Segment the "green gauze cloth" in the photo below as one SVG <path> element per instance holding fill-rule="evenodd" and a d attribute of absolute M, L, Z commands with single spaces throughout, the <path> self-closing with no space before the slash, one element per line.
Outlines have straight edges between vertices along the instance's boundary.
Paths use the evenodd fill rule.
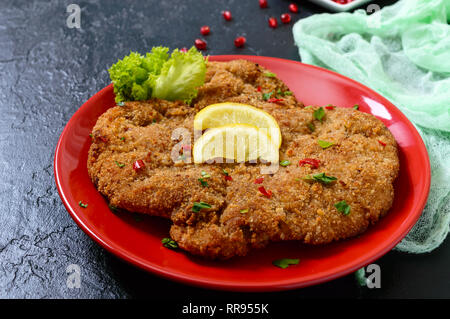
<path fill-rule="evenodd" d="M 360 82 L 372 88 L 394 103 L 417 127 L 427 147 L 430 158 L 432 173 L 431 189 L 427 204 L 418 222 L 396 249 L 413 253 L 429 252 L 441 244 L 449 232 L 450 212 L 450 27 L 446 22 L 450 17 L 450 0 L 401 0 L 395 4 L 377 11 L 369 16 L 364 10 L 358 10 L 353 13 L 319 14 L 298 21 L 293 28 L 294 39 L 299 49 L 302 62 L 330 69 Z"/>

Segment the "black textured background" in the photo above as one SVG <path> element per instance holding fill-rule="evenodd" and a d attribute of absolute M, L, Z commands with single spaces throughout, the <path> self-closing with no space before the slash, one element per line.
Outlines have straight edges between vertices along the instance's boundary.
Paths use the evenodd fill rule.
<path fill-rule="evenodd" d="M 244 301 L 249 299 L 292 300 L 308 297 L 350 297 L 379 298 L 450 297 L 450 277 L 448 271 L 450 264 L 449 240 L 431 254 L 417 256 L 391 252 L 377 261 L 382 271 L 382 289 L 360 288 L 352 275 L 317 286 L 293 291 L 262 294 L 245 294 L 214 291 L 191 287 L 168 281 L 142 271 L 120 260 L 103 250 L 78 228 L 69 216 L 60 200 L 55 187 L 52 164 L 55 145 L 64 126 L 80 105 L 109 82 L 106 68 L 133 49 L 143 53 L 155 45 L 164 45 L 172 48 L 190 46 L 199 35 L 199 26 L 207 24 L 213 29 L 208 38 L 208 54 L 230 54 L 235 53 L 270 56 L 300 60 L 291 35 L 292 24 L 272 30 L 267 25 L 267 18 L 271 15 L 277 16 L 286 11 L 290 1 L 269 0 L 270 8 L 261 11 L 256 0 L 127 1 L 123 0 L 71 1 L 0 0 L 0 269 L 0 298 L 117 298 L 146 297 L 154 299 L 203 299 L 222 302 L 231 299 Z M 80 30 L 66 27 L 66 6 L 74 2 L 82 8 Z M 66 266 L 77 263 L 81 269 L 81 289 L 69 289 L 66 285 Z M 314 13 L 322 12 L 321 8 L 303 0 L 298 2 L 301 12 L 293 16 L 293 22 Z M 245 49 L 235 49 L 233 39 L 238 35 L 245 35 L 248 41 Z M 234 18 L 232 22 L 225 22 L 219 13 L 225 9 L 231 10 Z M 382 6 L 395 1 L 375 1 Z"/>

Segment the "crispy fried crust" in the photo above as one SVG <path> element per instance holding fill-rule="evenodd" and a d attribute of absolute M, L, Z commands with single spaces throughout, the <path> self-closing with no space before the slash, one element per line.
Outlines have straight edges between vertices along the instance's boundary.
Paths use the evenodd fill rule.
<path fill-rule="evenodd" d="M 110 109 L 99 118 L 93 130 L 93 142 L 89 152 L 88 165 L 89 175 L 99 191 L 109 199 L 112 205 L 131 211 L 169 218 L 174 222 L 169 233 L 180 247 L 194 254 L 212 258 L 226 259 L 236 255 L 245 256 L 250 249 L 263 247 L 271 241 L 296 240 L 311 244 L 323 244 L 357 235 L 379 220 L 391 207 L 394 196 L 393 182 L 397 175 L 399 167 L 396 142 L 387 128 L 373 116 L 356 110 L 338 108 L 327 111 L 322 123 L 313 118 L 314 108 L 305 108 L 292 96 L 286 96 L 280 103 L 268 103 L 262 99 L 262 93 L 288 89 L 280 80 L 264 76 L 265 69 L 248 61 L 238 60 L 225 63 L 209 62 L 206 80 L 191 108 L 183 103 L 158 100 L 131 102 Z M 183 127 L 192 132 L 193 118 L 200 109 L 210 104 L 226 101 L 247 103 L 263 109 L 272 114 L 280 125 L 283 141 L 280 151 L 280 160 L 287 159 L 293 164 L 281 168 L 273 175 L 260 175 L 260 164 L 206 164 L 198 165 L 172 162 L 171 155 L 172 147 L 179 142 L 170 138 L 176 128 Z M 339 178 L 337 182 L 328 185 L 301 180 L 304 175 L 322 173 Z M 351 206 L 351 213 L 346 216 L 336 210 L 334 204 L 343 200 Z M 312 158 L 320 160 L 320 167 L 314 170 L 310 165 L 298 166 L 299 159 Z M 202 201 L 210 204 L 212 208 L 193 213 L 193 203 Z M 334 142 L 335 146 L 323 150 L 317 143 L 317 139 Z M 212 176 L 207 179 L 208 187 L 203 187 L 199 181 L 203 170 Z M 145 162 L 145 168 L 136 172 L 132 166 L 139 158 Z M 268 199 L 257 190 L 261 185 L 274 194 Z M 224 180 L 223 167 L 228 171 L 233 181 Z M 260 185 L 253 182 L 258 177 L 264 177 L 264 182 Z M 316 125 L 313 133 L 308 127 L 308 122 Z"/>

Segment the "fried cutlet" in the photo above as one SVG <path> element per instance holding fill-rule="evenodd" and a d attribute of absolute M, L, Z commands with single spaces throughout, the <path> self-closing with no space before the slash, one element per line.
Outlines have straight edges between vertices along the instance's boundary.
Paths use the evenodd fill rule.
<path fill-rule="evenodd" d="M 380 219 L 391 207 L 394 196 L 393 184 L 399 168 L 396 142 L 387 128 L 374 116 L 353 109 L 335 108 L 328 111 L 322 121 L 315 120 L 313 114 L 318 107 L 306 108 L 292 96 L 286 95 L 283 100 L 273 104 L 264 100 L 263 93 L 289 90 L 279 79 L 263 75 L 267 70 L 249 61 L 237 60 L 229 62 L 208 62 L 206 80 L 192 105 L 155 99 L 147 101 L 128 102 L 110 109 L 99 118 L 93 130 L 93 141 L 89 152 L 88 165 L 89 174 L 96 187 L 113 205 L 122 209 L 172 219 L 170 234 L 182 249 L 201 256 L 224 259 L 247 254 L 250 249 L 265 247 L 270 241 L 297 240 L 310 244 L 324 244 L 358 235 Z M 277 120 L 281 130 L 283 141 L 280 150 L 280 161 L 289 160 L 291 165 L 281 168 L 273 175 L 260 175 L 260 164 L 196 164 L 172 161 L 171 151 L 179 141 L 171 139 L 175 128 L 183 127 L 192 132 L 194 115 L 202 108 L 208 105 L 226 101 L 246 103 L 265 110 Z M 338 179 L 328 184 L 303 179 L 320 172 Z M 350 214 L 346 215 L 336 209 L 335 204 L 344 200 L 351 208 Z M 299 165 L 300 161 L 309 158 L 317 160 L 321 163 L 317 169 L 312 165 Z M 211 207 L 193 211 L 194 202 L 208 203 Z M 334 142 L 334 146 L 324 149 L 318 144 L 318 140 Z M 146 166 L 139 170 L 133 169 L 133 163 L 141 159 Z M 207 186 L 199 182 L 203 171 L 208 173 Z M 272 193 L 267 197 L 258 189 L 262 186 Z M 225 179 L 223 168 L 231 178 Z M 263 183 L 255 184 L 256 179 Z"/>

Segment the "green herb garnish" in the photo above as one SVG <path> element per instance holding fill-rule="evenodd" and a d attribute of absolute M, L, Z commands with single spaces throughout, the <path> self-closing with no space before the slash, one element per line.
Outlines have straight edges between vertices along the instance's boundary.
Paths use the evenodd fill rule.
<path fill-rule="evenodd" d="M 339 202 L 334 205 L 336 209 L 344 215 L 346 215 L 350 214 L 351 208 L 346 202 L 345 200 Z"/>
<path fill-rule="evenodd" d="M 211 205 L 208 204 L 204 202 L 194 202 L 192 209 L 193 212 L 200 212 L 201 209 L 207 208 L 211 208 Z"/>
<path fill-rule="evenodd" d="M 271 72 L 267 72 L 263 74 L 265 75 L 263 76 L 269 77 L 273 77 L 271 78 L 276 77 L 276 76 L 277 75 Z"/>
<path fill-rule="evenodd" d="M 117 162 L 119 161 L 114 161 L 116 165 L 120 168 L 122 168 L 126 165 L 125 164 Z"/>
<path fill-rule="evenodd" d="M 273 265 L 278 267 L 284 269 L 288 267 L 290 266 L 288 265 L 296 265 L 299 263 L 299 259 L 292 259 L 284 258 L 282 259 L 274 260 L 272 263 Z"/>
<path fill-rule="evenodd" d="M 240 212 L 242 214 L 244 214 L 248 212 L 250 210 L 246 209 L 241 209 Z"/>
<path fill-rule="evenodd" d="M 229 176 L 229 174 L 227 170 L 223 169 L 222 170 L 222 171 L 225 176 Z"/>
<path fill-rule="evenodd" d="M 262 94 L 263 100 L 267 101 L 268 100 L 270 99 L 273 94 L 273 92 L 268 92 L 270 93 L 264 93 Z"/>
<path fill-rule="evenodd" d="M 204 178 L 210 178 L 211 177 L 207 172 L 203 171 L 201 171 L 201 176 Z"/>
<path fill-rule="evenodd" d="M 92 138 L 93 138 L 93 134 L 91 133 L 88 135 Z"/>
<path fill-rule="evenodd" d="M 314 107 L 311 105 L 307 106 L 305 106 L 304 109 L 309 109 Z"/>
<path fill-rule="evenodd" d="M 328 176 L 324 173 L 318 173 L 320 174 L 310 175 L 306 175 L 303 179 L 303 180 L 308 181 L 317 181 L 327 185 L 328 184 L 332 183 L 332 182 L 337 180 L 337 178 L 336 177 Z"/>
<path fill-rule="evenodd" d="M 323 119 L 323 118 L 325 115 L 325 111 L 323 107 L 320 107 L 320 108 L 314 111 L 313 115 L 315 119 L 320 121 L 321 123 Z"/>
<path fill-rule="evenodd" d="M 293 94 L 294 93 L 290 91 L 286 91 L 282 94 L 285 96 L 292 96 Z"/>
<path fill-rule="evenodd" d="M 177 249 L 178 247 L 178 245 L 175 241 L 170 238 L 163 238 L 161 241 L 163 246 L 170 249 Z"/>
<path fill-rule="evenodd" d="M 88 206 L 88 204 L 86 204 L 81 201 L 78 202 L 80 203 L 78 203 L 80 207 L 85 208 L 89 207 Z"/>
<path fill-rule="evenodd" d="M 358 110 L 359 110 L 359 105 L 357 104 L 356 103 L 353 107 L 353 109 Z"/>
<path fill-rule="evenodd" d="M 288 160 L 284 160 L 280 162 L 280 165 L 284 167 L 288 166 L 292 163 Z"/>
<path fill-rule="evenodd" d="M 201 184 L 202 187 L 209 187 L 208 183 L 206 183 L 208 182 L 203 179 L 205 178 L 199 178 L 198 180 Z"/>
<path fill-rule="evenodd" d="M 125 140 L 125 137 L 121 137 L 120 140 L 123 141 Z"/>
<path fill-rule="evenodd" d="M 310 131 L 313 132 L 315 131 L 315 125 L 311 122 L 309 122 L 308 124 L 307 122 L 307 126 Z"/>
<path fill-rule="evenodd" d="M 318 143 L 321 148 L 325 149 L 330 147 L 336 144 L 332 142 L 322 141 L 324 140 L 318 140 Z"/>
<path fill-rule="evenodd" d="M 117 213 L 118 211 L 118 207 L 117 207 L 113 205 L 109 204 L 108 206 L 110 210 L 114 213 Z"/>

